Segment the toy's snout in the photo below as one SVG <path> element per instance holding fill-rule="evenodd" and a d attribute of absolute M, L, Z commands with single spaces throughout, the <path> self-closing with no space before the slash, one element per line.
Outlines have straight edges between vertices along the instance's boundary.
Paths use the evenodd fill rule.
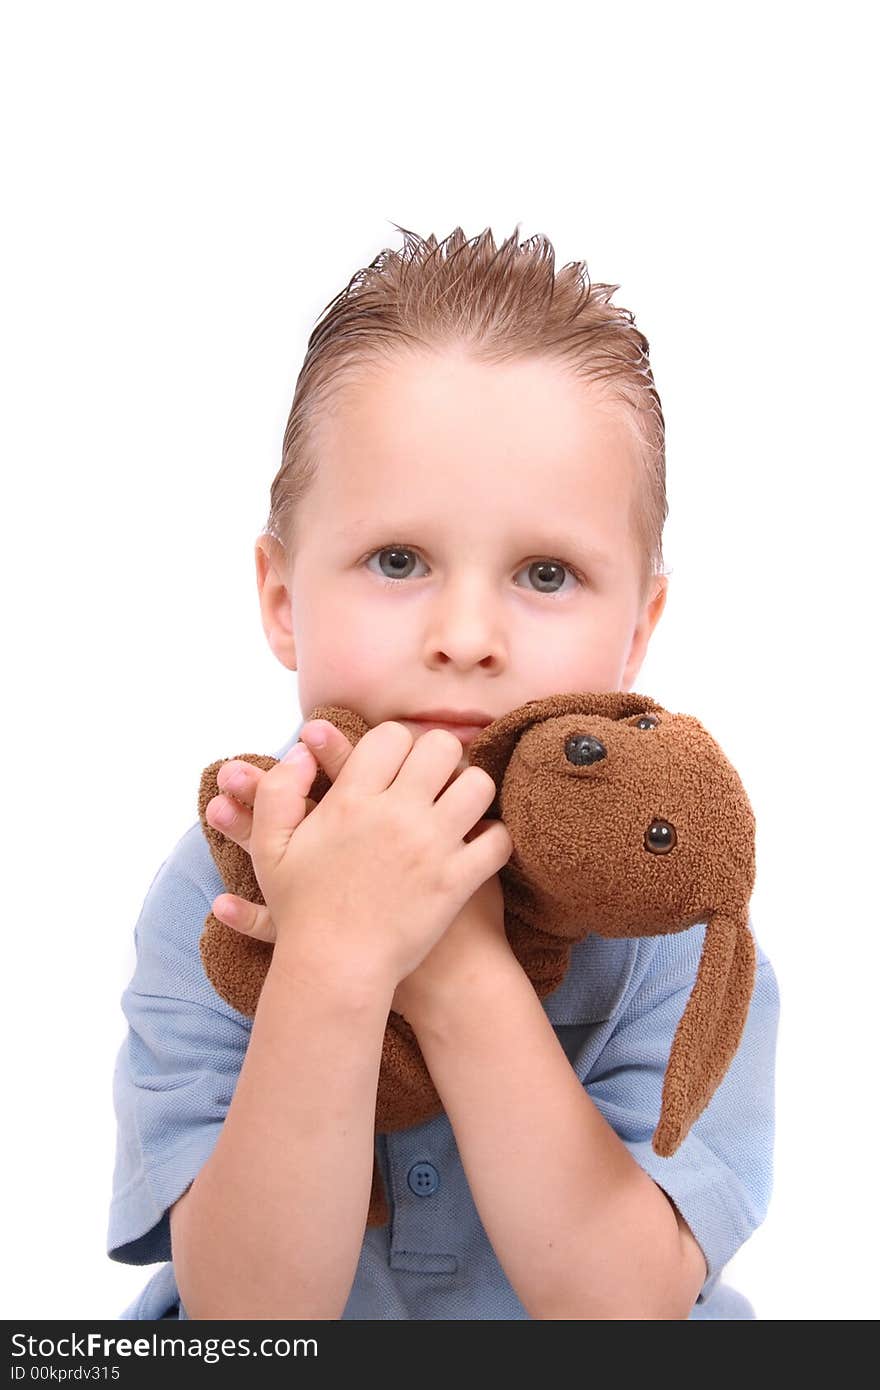
<path fill-rule="evenodd" d="M 739 782 L 713 742 L 694 720 L 663 714 L 643 713 L 619 719 L 573 713 L 539 721 L 523 731 L 511 754 L 502 788 L 500 812 L 516 847 L 510 862 L 510 875 L 529 883 L 544 898 L 545 920 L 556 921 L 559 936 L 581 936 L 586 922 L 597 935 L 636 936 L 678 931 L 705 919 L 720 888 L 740 877 L 743 865 L 731 826 L 744 812 Z"/>
<path fill-rule="evenodd" d="M 586 734 L 573 736 L 567 739 L 565 745 L 565 755 L 569 761 L 578 766 L 589 765 L 607 756 L 607 750 L 604 744 L 593 735 Z"/>
<path fill-rule="evenodd" d="M 579 767 L 591 765 L 608 756 L 608 749 L 601 739 L 592 734 L 576 734 L 565 739 L 564 751 L 566 759 L 574 765 Z M 655 818 L 645 830 L 644 845 L 647 852 L 657 854 L 665 854 L 673 849 L 677 839 L 675 827 L 665 820 Z M 651 716 L 645 716 L 643 720 L 638 721 L 636 727 L 647 728 L 656 726 L 657 721 Z"/>

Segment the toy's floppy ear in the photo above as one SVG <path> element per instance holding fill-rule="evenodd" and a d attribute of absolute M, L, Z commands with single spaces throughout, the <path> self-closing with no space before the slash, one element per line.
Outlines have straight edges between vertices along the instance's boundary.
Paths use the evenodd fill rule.
<path fill-rule="evenodd" d="M 658 1155 L 668 1157 L 678 1148 L 691 1126 L 708 1103 L 725 1074 L 740 1044 L 754 987 L 756 971 L 756 954 L 746 909 L 739 913 L 717 912 L 708 917 L 699 967 L 693 989 L 675 1033 L 664 1080 L 660 1119 L 651 1145 Z"/>
<path fill-rule="evenodd" d="M 492 776 L 499 793 L 510 760 L 517 743 L 528 728 L 547 719 L 569 714 L 598 715 L 613 719 L 623 719 L 642 713 L 665 713 L 662 707 L 649 697 L 631 692 L 567 692 L 528 702 L 494 721 L 470 744 L 469 765 L 481 767 Z M 486 818 L 498 815 L 497 796 Z"/>

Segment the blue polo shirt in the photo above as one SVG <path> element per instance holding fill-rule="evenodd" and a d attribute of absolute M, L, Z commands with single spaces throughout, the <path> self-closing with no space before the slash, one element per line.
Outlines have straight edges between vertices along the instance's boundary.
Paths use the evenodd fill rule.
<path fill-rule="evenodd" d="M 689 1317 L 696 1319 L 754 1319 L 752 1304 L 720 1279 L 725 1265 L 765 1218 L 773 1184 L 774 1080 L 779 998 L 774 969 L 758 942 L 756 985 L 740 1047 L 718 1089 L 674 1155 L 660 1158 L 651 1147 L 672 1038 L 691 992 L 700 959 L 705 923 L 680 933 L 636 939 L 605 939 L 592 934 L 572 949 L 570 968 L 558 989 L 541 1001 L 561 1045 L 589 1096 L 640 1165 L 676 1204 L 704 1252 L 708 1275 Z M 147 892 L 134 932 L 137 966 L 120 1002 L 128 1025 L 112 1077 L 117 1137 L 107 1244 L 110 1259 L 136 1265 L 160 1265 L 136 1299 L 118 1315 L 125 1319 L 188 1318 L 174 1281 L 168 1210 L 198 1174 L 220 1134 L 247 1048 L 252 1021 L 222 1001 L 206 977 L 197 945 L 214 898 L 225 889 L 197 820 L 163 862 Z M 368 1228 L 343 1319 L 528 1320 L 528 1316 L 494 1254 L 474 1204 L 448 1118 L 444 1113 L 414 1128 L 376 1137 L 376 1152 L 392 1211 L 389 1226 Z M 274 756 L 281 757 L 296 741 L 302 724 Z"/>

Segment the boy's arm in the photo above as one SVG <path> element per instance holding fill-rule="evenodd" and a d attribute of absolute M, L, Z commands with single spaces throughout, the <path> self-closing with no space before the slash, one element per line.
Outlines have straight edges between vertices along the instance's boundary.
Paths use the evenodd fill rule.
<path fill-rule="evenodd" d="M 439 1008 L 424 1007 L 411 1021 L 425 1060 L 450 1121 L 477 1210 L 501 1265 L 529 1316 L 536 1319 L 687 1319 L 707 1274 L 702 1251 L 671 1200 L 637 1162 L 587 1094 L 568 1061 L 532 984 L 512 954 L 508 965 L 488 981 L 473 982 L 467 992 L 450 991 Z"/>
<path fill-rule="evenodd" d="M 170 1219 L 174 1272 L 184 1307 L 190 1319 L 340 1319 L 354 1280 L 364 1236 L 373 1173 L 376 1096 L 383 1041 L 393 989 L 377 982 L 339 985 L 316 978 L 302 970 L 294 953 L 276 950 L 260 995 L 247 1052 L 222 1129 L 212 1153 L 185 1194 L 173 1206 Z"/>

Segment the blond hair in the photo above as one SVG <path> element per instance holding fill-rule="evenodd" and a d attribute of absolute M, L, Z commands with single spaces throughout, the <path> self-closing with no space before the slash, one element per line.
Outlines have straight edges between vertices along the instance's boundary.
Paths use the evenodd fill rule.
<path fill-rule="evenodd" d="M 441 243 L 393 224 L 406 240 L 400 252 L 386 248 L 326 306 L 310 335 L 284 435 L 281 466 L 271 485 L 270 513 L 263 531 L 294 553 L 296 509 L 315 476 L 320 461 L 312 427 L 324 409 L 332 410 L 335 396 L 366 367 L 391 362 L 399 352 L 463 348 L 474 361 L 498 363 L 535 357 L 556 361 L 581 380 L 602 382 L 612 397 L 629 408 L 622 413 L 637 435 L 639 477 L 633 492 L 631 527 L 641 566 L 641 594 L 646 597 L 654 575 L 663 574 L 662 533 L 668 510 L 665 488 L 665 425 L 650 365 L 648 340 L 635 326 L 633 313 L 609 302 L 619 285 L 591 284 L 585 261 L 571 262 L 554 274 L 554 248 L 541 233 L 519 244 L 519 228 L 497 249 L 490 228 L 468 241 L 459 226 Z"/>

